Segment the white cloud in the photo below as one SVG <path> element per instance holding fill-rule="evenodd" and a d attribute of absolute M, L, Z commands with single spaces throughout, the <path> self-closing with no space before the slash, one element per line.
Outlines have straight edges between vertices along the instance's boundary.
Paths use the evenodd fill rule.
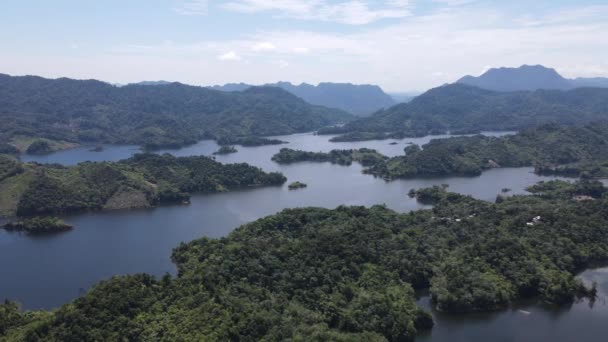
<path fill-rule="evenodd" d="M 270 42 L 264 41 L 256 43 L 252 46 L 252 50 L 255 51 L 271 51 L 276 50 L 276 46 Z"/>
<path fill-rule="evenodd" d="M 379 1 L 371 2 L 375 4 L 381 3 L 381 6 L 372 6 L 369 1 L 357 0 L 342 1 L 337 3 L 324 0 L 310 0 L 306 1 L 294 0 L 232 0 L 221 6 L 227 10 L 245 13 L 253 13 L 270 11 L 276 13 L 280 16 L 301 20 L 311 20 L 335 22 L 352 25 L 362 25 L 371 23 L 379 20 L 393 18 L 403 18 L 411 15 L 408 0 L 395 0 Z"/>
<path fill-rule="evenodd" d="M 279 66 L 279 68 L 283 69 L 288 67 L 289 65 L 289 63 L 287 61 L 283 60 L 279 60 L 275 63 Z"/>
<path fill-rule="evenodd" d="M 300 54 L 306 54 L 310 52 L 310 49 L 305 47 L 296 47 L 292 48 L 293 53 Z"/>
<path fill-rule="evenodd" d="M 202 15 L 207 14 L 208 10 L 208 0 L 178 0 L 178 4 L 172 9 L 179 14 L 184 15 Z"/>
<path fill-rule="evenodd" d="M 233 51 L 228 51 L 230 52 L 227 52 L 218 56 L 217 59 L 221 61 L 239 61 L 242 59 L 237 53 Z"/>
<path fill-rule="evenodd" d="M 460 6 L 470 4 L 477 1 L 478 0 L 432 0 L 433 2 L 443 4 L 451 7 L 454 6 Z"/>

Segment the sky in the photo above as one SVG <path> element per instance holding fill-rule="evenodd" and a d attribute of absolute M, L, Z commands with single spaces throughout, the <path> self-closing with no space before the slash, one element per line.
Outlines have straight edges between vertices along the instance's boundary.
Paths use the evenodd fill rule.
<path fill-rule="evenodd" d="M 554 68 L 566 77 L 608 77 L 608 0 L 325 0 L 33 0 L 2 0 L 0 7 L 0 73 L 86 79 L 92 78 L 122 84 L 147 80 L 166 80 L 198 85 L 210 85 L 238 82 L 257 84 L 284 81 L 296 83 L 343 82 L 380 85 L 384 90 L 395 92 L 420 91 L 455 81 L 466 74 L 477 75 L 492 67 L 540 64 Z"/>

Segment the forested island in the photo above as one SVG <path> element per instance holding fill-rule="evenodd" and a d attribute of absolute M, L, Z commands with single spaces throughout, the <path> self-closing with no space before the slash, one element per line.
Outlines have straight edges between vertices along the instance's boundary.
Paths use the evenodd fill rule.
<path fill-rule="evenodd" d="M 414 290 L 428 288 L 434 305 L 442 311 L 455 312 L 487 311 L 503 308 L 518 299 L 535 297 L 545 302 L 560 305 L 570 303 L 578 296 L 593 296 L 595 289 L 586 287 L 574 276 L 579 270 L 608 261 L 608 219 L 606 189 L 595 180 L 576 183 L 559 183 L 561 190 L 592 199 L 580 202 L 567 196 L 546 194 L 507 197 L 496 203 L 484 202 L 437 187 L 416 191 L 435 204 L 433 209 L 401 214 L 384 207 L 339 207 L 333 210 L 317 208 L 289 209 L 240 227 L 222 239 L 204 238 L 178 246 L 171 257 L 178 267 L 178 276 L 159 279 L 143 274 L 114 277 L 95 286 L 84 296 L 51 312 L 21 312 L 12 301 L 0 306 L 0 336 L 12 341 L 78 340 L 117 340 L 127 337 L 133 340 L 323 340 L 408 341 L 433 324 L 430 314 L 417 306 Z"/>
<path fill-rule="evenodd" d="M 280 164 L 288 164 L 307 161 L 312 162 L 330 162 L 334 164 L 345 165 L 350 165 L 355 161 L 360 163 L 365 166 L 369 166 L 374 165 L 388 158 L 372 149 L 362 148 L 357 150 L 353 149 L 349 150 L 333 150 L 327 153 L 323 152 L 310 152 L 286 148 L 282 148 L 279 152 L 272 157 L 272 160 Z"/>
<path fill-rule="evenodd" d="M 373 165 L 366 172 L 388 179 L 433 176 L 461 175 L 468 176 L 480 175 L 483 170 L 500 167 L 515 167 L 534 166 L 537 173 L 565 175 L 576 177 L 608 177 L 608 123 L 597 123 L 581 127 L 563 127 L 553 124 L 549 124 L 534 128 L 524 130 L 517 134 L 500 137 L 475 136 L 469 137 L 457 137 L 433 140 L 424 146 L 411 145 L 405 148 L 405 155 L 388 159 L 386 162 Z"/>
<path fill-rule="evenodd" d="M 35 217 L 31 218 L 23 219 L 16 221 L 12 221 L 5 224 L 3 228 L 9 231 L 14 231 L 23 232 L 27 234 L 43 234 L 61 232 L 71 230 L 73 227 L 60 219 L 55 217 Z"/>
<path fill-rule="evenodd" d="M 221 164 L 208 157 L 203 156 L 185 157 L 175 157 L 168 154 L 161 155 L 149 154 L 136 154 L 131 158 L 116 162 L 86 162 L 70 167 L 55 164 L 47 165 L 32 163 L 22 163 L 15 158 L 0 155 L 0 215 L 9 216 L 37 215 L 59 213 L 83 210 L 118 209 L 155 206 L 162 203 L 179 202 L 188 202 L 192 192 L 220 192 L 255 186 L 265 186 L 280 185 L 286 182 L 286 178 L 280 173 L 267 173 L 258 168 L 245 163 L 231 164 Z"/>
<path fill-rule="evenodd" d="M 217 155 L 221 155 L 230 154 L 238 152 L 238 150 L 233 146 L 221 146 L 217 151 L 212 154 Z"/>
<path fill-rule="evenodd" d="M 158 85 L 131 85 L 119 87 L 95 80 L 49 79 L 33 76 L 14 77 L 0 73 L 0 143 L 5 144 L 9 143 L 25 151 L 32 145 L 32 153 L 45 152 L 76 144 L 137 144 L 149 149 L 164 147 L 180 147 L 204 139 L 228 139 L 230 144 L 239 144 L 235 139 L 265 144 L 271 141 L 260 140 L 260 136 L 279 135 L 311 131 L 326 126 L 351 120 L 353 116 L 341 110 L 312 105 L 280 88 L 266 87 L 253 87 L 242 92 L 225 92 L 177 83 Z"/>
<path fill-rule="evenodd" d="M 295 190 L 302 189 L 307 187 L 307 184 L 298 181 L 294 181 L 296 182 L 293 182 L 288 185 L 288 189 L 291 190 Z"/>
<path fill-rule="evenodd" d="M 430 90 L 407 103 L 399 104 L 384 110 L 380 110 L 370 117 L 358 119 L 344 125 L 319 130 L 319 134 L 352 133 L 343 137 L 335 137 L 332 141 L 344 141 L 367 140 L 389 137 L 414 137 L 449 133 L 454 134 L 463 134 L 478 133 L 482 131 L 516 131 L 546 123 L 556 123 L 564 125 L 586 124 L 598 120 L 604 120 L 608 110 L 608 89 L 596 88 L 580 88 L 569 90 L 545 90 L 506 92 L 491 91 L 464 84 L 450 84 Z"/>
<path fill-rule="evenodd" d="M 390 158 L 370 149 L 350 150 L 333 150 L 329 153 L 300 151 L 283 149 L 271 158 L 278 163 L 290 163 L 300 161 L 329 162 L 346 165 L 358 160 L 365 167 L 364 172 L 389 180 L 403 178 L 450 176 L 477 176 L 487 169 L 503 167 L 535 167 L 535 173 L 587 178 L 608 178 L 608 122 L 599 122 L 585 126 L 560 126 L 556 124 L 547 124 L 523 130 L 517 134 L 498 137 L 492 137 L 480 135 L 435 139 L 422 146 L 408 145 L 404 150 L 404 155 Z"/>
<path fill-rule="evenodd" d="M 266 138 L 254 136 L 245 136 L 237 137 L 232 136 L 228 137 L 222 137 L 217 140 L 219 145 L 240 145 L 248 147 L 262 146 L 265 145 L 273 145 L 286 144 L 287 142 L 277 139 Z"/>

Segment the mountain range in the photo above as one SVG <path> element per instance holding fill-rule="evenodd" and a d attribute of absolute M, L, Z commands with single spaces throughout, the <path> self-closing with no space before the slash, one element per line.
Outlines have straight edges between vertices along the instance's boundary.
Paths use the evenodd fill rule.
<path fill-rule="evenodd" d="M 253 87 L 241 92 L 223 92 L 206 88 L 175 83 L 153 86 L 139 85 L 115 86 L 96 80 L 50 79 L 34 76 L 14 77 L 0 73 L 0 142 L 13 142 L 17 139 L 46 138 L 51 140 L 81 143 L 115 143 L 138 144 L 152 148 L 164 146 L 179 146 L 195 142 L 203 138 L 219 139 L 229 137 L 281 135 L 314 130 L 324 126 L 352 120 L 353 116 L 341 110 L 312 105 L 284 90 L 273 87 Z"/>
<path fill-rule="evenodd" d="M 466 76 L 458 80 L 457 83 L 465 84 L 485 89 L 504 92 L 515 91 L 529 91 L 541 89 L 554 90 L 566 90 L 584 87 L 597 87 L 608 88 L 608 78 L 585 78 L 567 79 L 560 75 L 556 70 L 539 65 L 524 65 L 517 68 L 494 68 L 490 69 L 478 77 L 470 76 Z"/>
<path fill-rule="evenodd" d="M 374 112 L 383 108 L 387 108 L 397 103 L 394 98 L 387 94 L 379 87 L 375 85 L 356 85 L 348 83 L 321 83 L 316 86 L 310 84 L 304 83 L 297 85 L 287 82 L 277 82 L 263 85 L 271 87 L 278 87 L 291 93 L 314 105 L 320 105 L 332 108 L 337 108 L 348 112 L 358 116 L 367 116 Z M 217 90 L 233 92 L 238 91 L 243 91 L 253 86 L 252 85 L 243 83 L 230 83 L 220 86 L 217 85 L 210 88 Z"/>

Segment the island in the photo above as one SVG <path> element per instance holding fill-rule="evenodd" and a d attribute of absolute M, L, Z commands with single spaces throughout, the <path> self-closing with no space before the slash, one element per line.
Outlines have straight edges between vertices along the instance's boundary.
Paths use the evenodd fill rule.
<path fill-rule="evenodd" d="M 293 182 L 288 185 L 288 189 L 291 190 L 295 190 L 305 188 L 307 187 L 307 184 L 298 181 L 294 181 L 296 182 Z"/>
<path fill-rule="evenodd" d="M 273 155 L 272 160 L 280 164 L 288 164 L 307 161 L 308 162 L 329 162 L 333 164 L 346 165 L 346 166 L 350 165 L 355 161 L 360 163 L 365 166 L 370 166 L 389 158 L 372 149 L 363 148 L 356 150 L 333 150 L 327 153 L 325 152 L 310 152 L 286 148 L 282 148 L 277 154 Z"/>
<path fill-rule="evenodd" d="M 238 150 L 233 146 L 221 146 L 217 151 L 212 154 L 217 155 L 222 155 L 234 153 L 238 152 Z"/>
<path fill-rule="evenodd" d="M 438 176 L 476 176 L 489 169 L 503 167 L 535 167 L 535 173 L 588 178 L 602 178 L 608 176 L 608 150 L 604 146 L 608 145 L 608 123 L 598 123 L 580 127 L 565 127 L 553 124 L 549 124 L 523 130 L 517 134 L 498 137 L 492 137 L 479 135 L 467 137 L 456 137 L 432 140 L 424 146 L 410 145 L 405 148 L 405 155 L 391 158 L 371 166 L 366 172 L 386 179 Z"/>
<path fill-rule="evenodd" d="M 414 190 L 436 204 L 433 208 L 400 214 L 384 206 L 341 206 L 335 209 L 313 208 L 286 209 L 279 213 L 244 225 L 219 240 L 206 237 L 177 246 L 171 257 L 178 269 L 177 275 L 158 278 L 145 274 L 115 276 L 96 285 L 82 297 L 51 311 L 21 312 L 13 301 L 0 304 L 0 317 L 4 323 L 0 336 L 8 340 L 108 340 L 128 336 L 135 340 L 157 339 L 228 340 L 232 339 L 271 340 L 296 339 L 300 336 L 325 336 L 328 340 L 409 341 L 434 325 L 431 314 L 416 304 L 415 290 L 429 290 L 433 307 L 446 312 L 471 312 L 497 310 L 522 299 L 535 299 L 554 305 L 567 305 L 580 296 L 594 296 L 594 288 L 586 286 L 575 276 L 580 270 L 608 261 L 606 242 L 608 238 L 607 189 L 598 181 L 585 180 L 574 183 L 541 184 L 545 195 L 519 195 L 507 197 L 499 203 L 487 202 L 447 191 L 444 187 Z M 593 200 L 577 201 L 564 193 L 590 196 Z"/>
<path fill-rule="evenodd" d="M 22 216 L 54 214 L 86 210 L 141 208 L 150 207 L 166 203 L 188 203 L 191 193 L 205 193 L 222 192 L 245 188 L 265 186 L 278 186 L 285 183 L 286 179 L 282 174 L 274 172 L 266 173 L 259 168 L 244 163 L 222 164 L 206 156 L 177 157 L 167 154 L 142 153 L 118 162 L 86 162 L 73 166 L 64 166 L 52 164 L 23 163 L 14 158 L 0 155 L 0 216 Z"/>
<path fill-rule="evenodd" d="M 362 172 L 388 180 L 404 178 L 454 176 L 477 176 L 487 169 L 506 167 L 534 167 L 534 173 L 545 175 L 555 175 L 582 178 L 608 178 L 608 133 L 608 123 L 603 122 L 584 126 L 562 126 L 554 124 L 547 124 L 523 130 L 517 134 L 495 137 L 479 135 L 434 139 L 422 146 L 408 144 L 404 149 L 404 155 L 390 158 L 370 149 L 348 150 L 333 150 L 328 153 L 283 149 L 272 157 L 275 162 L 285 164 L 303 161 L 336 163 L 342 165 L 349 165 L 354 161 L 360 162 L 366 168 Z M 503 192 L 510 192 L 505 188 Z"/>
<path fill-rule="evenodd" d="M 15 231 L 24 232 L 27 234 L 43 234 L 61 232 L 71 230 L 73 227 L 60 219 L 55 217 L 35 217 L 12 222 L 8 222 L 2 227 L 8 231 Z"/>
<path fill-rule="evenodd" d="M 240 145 L 248 147 L 252 147 L 268 145 L 275 145 L 286 144 L 287 142 L 277 139 L 266 138 L 257 136 L 243 136 L 237 137 L 231 136 L 233 137 L 222 137 L 218 139 L 218 145 Z"/>

